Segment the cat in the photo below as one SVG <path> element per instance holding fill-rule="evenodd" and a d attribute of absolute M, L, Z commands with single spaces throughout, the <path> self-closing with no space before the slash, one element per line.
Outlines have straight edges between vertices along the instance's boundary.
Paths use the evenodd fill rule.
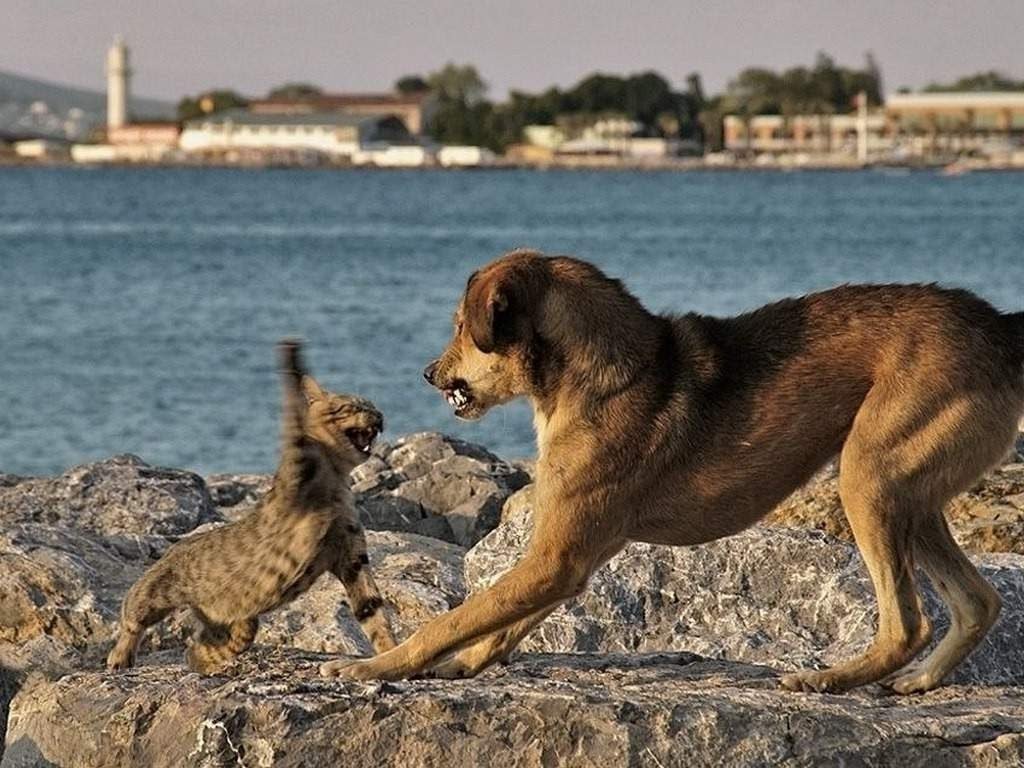
<path fill-rule="evenodd" d="M 260 615 L 298 598 L 327 570 L 339 578 L 346 588 L 353 616 L 358 620 L 376 654 L 395 647 L 394 637 L 368 564 L 366 543 L 350 487 L 350 472 L 370 455 L 373 442 L 383 427 L 383 418 L 373 404 L 362 398 L 325 391 L 303 368 L 299 341 L 283 341 L 279 346 L 283 387 L 281 457 L 272 487 L 252 513 L 241 519 L 179 541 L 131 587 L 123 603 L 118 636 L 106 662 L 112 670 L 132 667 L 143 631 L 180 607 L 190 607 L 200 623 L 200 632 L 191 640 L 185 656 L 191 669 L 207 675 L 220 670 L 253 644 Z"/>

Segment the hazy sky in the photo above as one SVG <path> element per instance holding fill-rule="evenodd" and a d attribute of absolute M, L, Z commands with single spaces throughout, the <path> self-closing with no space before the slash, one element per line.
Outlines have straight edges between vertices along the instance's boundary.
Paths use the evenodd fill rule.
<path fill-rule="evenodd" d="M 213 86 L 229 86 L 255 96 L 284 81 L 307 80 L 337 91 L 386 89 L 402 74 L 428 71 L 449 60 L 474 63 L 491 86 L 491 96 L 502 97 L 509 87 L 536 90 L 552 83 L 568 85 L 595 69 L 623 73 L 655 68 L 679 86 L 690 71 L 700 71 L 708 91 L 720 89 L 740 69 L 751 64 L 778 67 L 812 62 L 816 51 L 827 50 L 843 64 L 860 65 L 865 51 L 872 50 L 881 64 L 887 91 L 905 85 L 914 87 L 982 69 L 997 68 L 1024 79 L 1024 0 L 774 0 L 758 2 L 736 0 L 593 2 L 541 0 L 455 2 L 451 0 L 377 0 L 365 3 L 319 0 L 0 0 L 0 69 L 76 85 L 103 88 L 103 53 L 117 31 L 130 43 L 135 71 L 134 94 L 172 99 Z"/>

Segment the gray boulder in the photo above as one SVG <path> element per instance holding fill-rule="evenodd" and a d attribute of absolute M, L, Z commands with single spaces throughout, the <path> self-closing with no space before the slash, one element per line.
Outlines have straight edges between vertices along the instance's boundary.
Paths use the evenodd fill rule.
<path fill-rule="evenodd" d="M 417 433 L 399 439 L 393 446 L 383 442 L 377 443 L 371 456 L 352 472 L 353 489 L 363 525 L 370 530 L 406 532 L 430 537 L 467 547 L 472 546 L 497 525 L 503 503 L 510 494 L 530 482 L 529 461 L 518 465 L 506 462 L 479 446 L 436 433 Z M 216 475 L 206 478 L 214 501 L 225 519 L 236 519 L 250 511 L 270 486 L 273 477 L 267 475 Z"/>
<path fill-rule="evenodd" d="M 435 537 L 466 547 L 472 546 L 497 525 L 504 501 L 515 491 L 529 482 L 529 475 L 524 469 L 503 461 L 481 447 L 436 433 L 418 433 L 399 439 L 393 448 L 386 449 L 357 469 L 352 478 L 364 524 L 369 528 L 407 531 Z"/>
<path fill-rule="evenodd" d="M 520 647 L 525 651 L 563 652 L 685 650 L 716 658 L 768 664 L 780 669 L 829 665 L 864 650 L 874 633 L 876 606 L 871 585 L 855 547 L 815 530 L 755 527 L 730 538 L 696 547 L 668 547 L 633 543 L 595 574 L 585 595 L 554 612 Z M 1004 598 L 1002 617 L 978 650 L 954 672 L 953 681 L 993 684 L 1024 683 L 1024 556 L 990 554 L 975 557 L 975 561 Z M 514 564 L 525 547 L 533 526 L 526 488 L 507 502 L 514 509 L 497 529 L 466 554 L 466 583 L 471 592 L 483 588 Z M 928 588 L 925 605 L 935 620 L 937 638 L 947 626 L 939 601 Z"/>
<path fill-rule="evenodd" d="M 343 765 L 349 768 L 380 765 L 437 766 L 649 766 L 656 768 L 729 765 L 738 768 L 773 765 L 916 766 L 1013 766 L 1024 761 L 1024 700 L 1019 689 L 950 687 L 921 696 L 898 698 L 869 689 L 842 696 L 791 693 L 779 690 L 773 671 L 750 665 L 706 659 L 690 654 L 533 655 L 474 680 L 349 683 L 318 678 L 317 665 L 324 657 L 303 652 L 261 650 L 249 656 L 234 677 L 198 677 L 172 659 L 161 658 L 127 675 L 80 671 L 57 682 L 41 681 L 21 691 L 12 704 L 3 768 L 38 766 L 272 766 Z"/>
<path fill-rule="evenodd" d="M 0 523 L 6 526 L 18 523 L 40 523 L 57 524 L 111 536 L 163 535 L 170 536 L 183 534 L 206 522 L 220 519 L 202 478 L 190 472 L 151 466 L 134 455 L 121 455 L 103 461 L 76 467 L 56 477 L 24 479 L 11 485 L 0 484 Z"/>

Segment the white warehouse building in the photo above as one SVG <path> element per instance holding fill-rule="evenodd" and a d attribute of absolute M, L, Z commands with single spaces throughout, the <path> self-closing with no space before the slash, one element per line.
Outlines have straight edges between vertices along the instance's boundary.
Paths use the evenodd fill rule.
<path fill-rule="evenodd" d="M 180 150 L 193 153 L 216 153 L 236 150 L 271 151 L 312 151 L 335 157 L 351 157 L 362 151 L 382 146 L 416 144 L 402 120 L 392 115 L 359 115 L 340 112 L 300 113 L 293 114 L 257 113 L 242 109 L 234 109 L 187 121 L 179 139 Z"/>

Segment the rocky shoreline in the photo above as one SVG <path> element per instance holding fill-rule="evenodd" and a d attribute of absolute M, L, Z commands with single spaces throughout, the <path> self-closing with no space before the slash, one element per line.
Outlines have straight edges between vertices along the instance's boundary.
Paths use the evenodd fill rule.
<path fill-rule="evenodd" d="M 1024 759 L 1024 465 L 1017 456 L 956 502 L 949 515 L 953 529 L 1004 598 L 1004 613 L 984 645 L 958 670 L 950 685 L 927 695 L 901 698 L 871 686 L 846 697 L 778 691 L 778 670 L 831 663 L 867 645 L 875 617 L 870 583 L 845 530 L 832 473 L 825 472 L 761 524 L 735 537 L 692 549 L 632 544 L 597 574 L 585 596 L 555 613 L 527 640 L 512 663 L 471 680 L 365 684 L 319 679 L 315 666 L 329 655 L 367 652 L 338 582 L 324 577 L 306 596 L 264 620 L 255 647 L 222 676 L 202 678 L 184 668 L 181 650 L 190 628 L 187 615 L 176 617 L 146 638 L 138 669 L 117 676 L 101 669 L 123 594 L 136 577 L 178 538 L 246 513 L 270 482 L 264 475 L 199 476 L 121 455 L 44 479 L 0 475 L 0 724 L 6 729 L 1 768 L 29 766 L 186 765 L 304 765 L 344 761 L 346 765 L 802 765 L 841 761 L 846 765 L 1021 765 Z M 353 477 L 374 570 L 402 638 L 514 564 L 531 531 L 531 464 L 505 461 L 480 447 L 435 434 L 417 434 L 378 448 Z M 940 632 L 944 622 L 931 592 L 926 601 Z"/>

